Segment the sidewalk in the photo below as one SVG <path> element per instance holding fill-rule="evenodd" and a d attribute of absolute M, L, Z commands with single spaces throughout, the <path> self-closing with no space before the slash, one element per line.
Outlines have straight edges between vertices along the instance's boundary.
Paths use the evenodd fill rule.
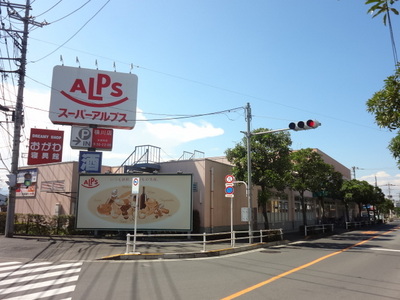
<path fill-rule="evenodd" d="M 135 249 L 138 253 L 132 254 L 133 253 L 126 254 L 126 240 L 119 239 L 72 236 L 15 236 L 12 238 L 6 238 L 0 235 L 0 261 L 6 259 L 12 259 L 28 261 L 36 260 L 59 261 L 126 260 L 151 259 L 170 259 L 195 258 L 217 256 L 246 251 L 259 248 L 271 246 L 297 240 L 304 238 L 298 233 L 288 233 L 284 235 L 284 241 L 250 244 L 246 241 L 236 242 L 233 248 L 229 242 L 211 243 L 206 245 L 205 252 L 201 243 L 196 244 L 191 241 L 157 243 L 153 242 L 140 242 Z M 131 245 L 128 251 L 132 251 Z"/>

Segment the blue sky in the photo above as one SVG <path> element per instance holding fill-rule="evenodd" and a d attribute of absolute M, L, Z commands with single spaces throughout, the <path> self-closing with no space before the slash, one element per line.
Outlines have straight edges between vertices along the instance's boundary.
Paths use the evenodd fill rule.
<path fill-rule="evenodd" d="M 378 128 L 372 115 L 367 112 L 365 103 L 374 93 L 383 87 L 383 80 L 395 71 L 388 28 L 384 26 L 380 17 L 372 19 L 363 0 L 293 0 L 281 1 L 259 0 L 248 1 L 230 0 L 170 0 L 90 1 L 75 13 L 68 15 L 87 1 L 76 0 L 62 1 L 52 9 L 49 1 L 37 0 L 32 2 L 32 14 L 38 22 L 45 20 L 51 25 L 31 29 L 29 37 L 27 75 L 25 89 L 25 125 L 21 152 L 27 152 L 26 141 L 31 127 L 65 130 L 64 161 L 78 160 L 78 152 L 69 147 L 69 126 L 52 125 L 48 117 L 52 71 L 55 65 L 89 68 L 111 71 L 135 73 L 139 77 L 138 94 L 138 120 L 134 130 L 115 130 L 113 151 L 103 153 L 103 164 L 120 165 L 136 146 L 148 144 L 161 147 L 161 160 L 178 159 L 184 152 L 203 151 L 206 157 L 224 155 L 224 151 L 242 140 L 246 126 L 244 106 L 249 102 L 252 109 L 252 129 L 263 128 L 275 129 L 286 128 L 291 121 L 317 119 L 323 124 L 318 129 L 291 133 L 293 149 L 312 147 L 318 148 L 349 168 L 356 167 L 356 178 L 379 184 L 387 195 L 390 183 L 391 194 L 398 200 L 400 189 L 400 172 L 386 146 L 396 133 Z M 2 137 L 1 155 L 6 164 L 10 165 L 9 138 L 4 124 L 0 129 Z M 184 119 L 152 121 L 161 118 L 218 112 L 238 108 L 228 113 Z M 13 105 L 15 98 L 12 94 L 2 104 Z M 400 18 L 396 16 L 393 22 L 396 37 Z M 1 179 L 5 180 L 6 170 L 0 170 Z M 2 190 L 6 191 L 4 182 L 0 182 Z M 20 165 L 27 164 L 22 158 Z"/>

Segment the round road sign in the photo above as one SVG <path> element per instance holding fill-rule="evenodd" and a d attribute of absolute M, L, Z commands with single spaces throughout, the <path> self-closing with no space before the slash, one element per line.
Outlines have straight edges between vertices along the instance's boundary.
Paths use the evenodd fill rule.
<path fill-rule="evenodd" d="M 232 183 L 235 179 L 233 175 L 226 175 L 225 178 L 225 182 L 228 183 Z"/>

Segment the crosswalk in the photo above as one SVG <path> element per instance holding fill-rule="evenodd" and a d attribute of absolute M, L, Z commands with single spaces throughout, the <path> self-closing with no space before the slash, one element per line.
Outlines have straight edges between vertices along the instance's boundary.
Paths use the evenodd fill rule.
<path fill-rule="evenodd" d="M 23 263 L 19 262 L 4 262 L 0 264 L 0 299 L 5 300 L 15 300 L 19 299 L 24 300 L 42 299 L 65 300 L 71 299 L 74 290 L 79 277 L 79 273 L 81 270 L 82 262 L 64 263 L 40 262 Z"/>

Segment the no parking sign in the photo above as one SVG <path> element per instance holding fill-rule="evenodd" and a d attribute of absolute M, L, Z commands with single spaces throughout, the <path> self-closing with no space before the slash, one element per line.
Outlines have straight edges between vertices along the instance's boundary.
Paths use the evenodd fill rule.
<path fill-rule="evenodd" d="M 225 197 L 230 197 L 230 198 L 234 197 L 234 186 L 233 188 L 234 183 L 233 183 L 235 179 L 233 175 L 226 175 L 225 178 Z"/>
<path fill-rule="evenodd" d="M 135 176 L 132 180 L 132 194 L 139 194 L 139 188 L 140 178 L 136 177 Z"/>

